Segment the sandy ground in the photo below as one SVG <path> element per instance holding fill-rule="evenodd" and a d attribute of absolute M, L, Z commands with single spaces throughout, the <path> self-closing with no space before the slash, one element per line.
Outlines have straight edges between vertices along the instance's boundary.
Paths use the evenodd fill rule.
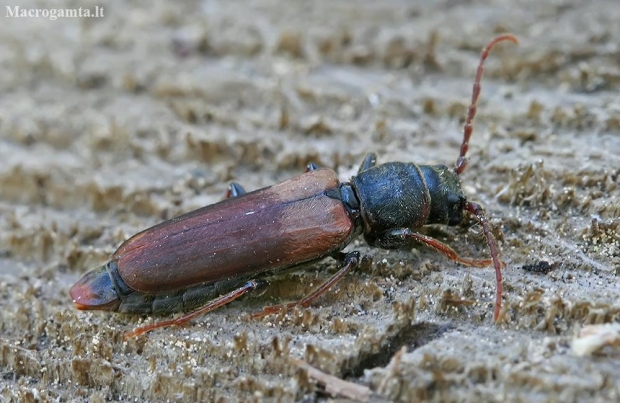
<path fill-rule="evenodd" d="M 225 401 L 314 401 L 328 398 L 324 388 L 295 363 L 299 358 L 328 374 L 371 388 L 373 401 L 519 401 L 536 402 L 619 401 L 620 350 L 609 346 L 583 358 L 571 351 L 571 342 L 583 326 L 619 322 L 620 214 L 620 6 L 616 0 L 421 2 L 333 1 L 295 2 L 273 1 L 106 2 L 104 19 L 8 18 L 0 11 L 0 310 L 0 401 Z M 361 239 L 349 246 L 372 258 L 311 307 L 252 321 L 247 315 L 277 301 L 298 299 L 336 270 L 330 258 L 303 271 L 279 276 L 263 296 L 240 300 L 185 327 L 164 329 L 124 343 L 122 334 L 153 318 L 74 310 L 67 289 L 85 272 L 103 264 L 124 239 L 150 225 L 222 199 L 229 181 L 239 181 L 250 191 L 299 174 L 310 160 L 333 169 L 346 181 L 368 151 L 377 151 L 380 161 L 455 164 L 479 49 L 494 36 L 507 31 L 516 34 L 521 45 L 500 44 L 489 58 L 463 186 L 469 198 L 485 206 L 504 259 L 504 307 L 499 325 L 491 321 L 496 278 L 492 269 L 466 268 L 425 247 L 390 252 L 367 247 Z M 456 228 L 436 226 L 425 231 L 469 257 L 488 257 L 488 250 L 474 221 Z M 551 271 L 541 274 L 523 268 L 548 261 Z M 59 8 L 78 4 L 58 1 Z"/>

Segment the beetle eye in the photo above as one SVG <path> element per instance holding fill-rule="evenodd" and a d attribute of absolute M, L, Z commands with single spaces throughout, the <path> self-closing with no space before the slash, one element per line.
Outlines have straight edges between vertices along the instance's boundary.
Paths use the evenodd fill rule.
<path fill-rule="evenodd" d="M 466 199 L 464 197 L 454 194 L 450 194 L 447 198 L 447 202 L 449 203 L 450 209 L 450 217 L 447 225 L 455 225 L 460 224 L 463 218 L 463 210 Z"/>
<path fill-rule="evenodd" d="M 448 195 L 447 200 L 448 203 L 451 207 L 456 204 L 459 203 L 461 198 L 457 195 L 453 193 L 452 193 Z"/>
<path fill-rule="evenodd" d="M 457 212 L 454 212 L 452 216 L 450 218 L 448 224 L 450 226 L 452 226 L 460 224 L 463 218 L 462 210 Z"/>

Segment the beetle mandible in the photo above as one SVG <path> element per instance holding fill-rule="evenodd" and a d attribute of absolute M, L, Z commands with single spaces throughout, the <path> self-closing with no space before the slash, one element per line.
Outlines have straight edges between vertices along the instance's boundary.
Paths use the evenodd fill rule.
<path fill-rule="evenodd" d="M 340 261 L 340 268 L 329 280 L 300 301 L 266 308 L 254 316 L 261 316 L 299 305 L 307 307 L 357 265 L 360 258 L 359 252 L 341 252 L 356 236 L 363 234 L 368 245 L 386 249 L 400 248 L 415 240 L 431 247 L 453 260 L 471 266 L 482 267 L 494 264 L 497 283 L 494 320 L 499 319 L 502 296 L 502 266 L 491 230 L 481 206 L 466 199 L 460 183 L 460 176 L 467 164 L 466 154 L 472 132 L 484 62 L 495 44 L 504 41 L 518 43 L 514 35 L 504 34 L 493 39 L 482 51 L 473 86 L 473 92 L 464 127 L 464 135 L 456 165 L 451 169 L 444 165 L 417 165 L 413 163 L 391 162 L 377 165 L 374 152 L 366 155 L 356 175 L 347 183 L 340 183 L 334 171 L 309 165 L 306 173 L 275 185 L 247 193 L 236 183 L 230 185 L 226 200 L 171 219 L 134 235 L 121 245 L 108 263 L 84 275 L 69 291 L 75 305 L 80 310 L 105 310 L 141 314 L 164 314 L 195 310 L 181 317 L 138 328 L 127 336 L 135 336 L 160 327 L 185 324 L 195 317 L 209 312 L 267 284 L 261 276 L 333 256 Z M 456 225 L 462 222 L 464 211 L 474 215 L 482 227 L 492 259 L 471 259 L 458 256 L 454 250 L 437 240 L 416 232 L 418 228 L 430 224 Z"/>

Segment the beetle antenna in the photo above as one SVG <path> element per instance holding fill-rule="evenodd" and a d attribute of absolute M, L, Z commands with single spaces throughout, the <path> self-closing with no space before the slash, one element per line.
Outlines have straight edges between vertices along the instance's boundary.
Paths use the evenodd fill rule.
<path fill-rule="evenodd" d="M 460 150 L 460 154 L 457 160 L 455 171 L 457 175 L 460 175 L 465 169 L 467 165 L 467 160 L 465 156 L 468 150 L 469 142 L 473 129 L 472 123 L 477 110 L 477 101 L 480 93 L 481 87 L 480 83 L 484 69 L 483 65 L 491 50 L 498 42 L 509 41 L 518 44 L 518 40 L 513 35 L 505 34 L 496 37 L 487 44 L 487 45 L 482 51 L 473 86 L 472 100 L 469 106 L 467 118 L 464 127 L 464 135 Z"/>
<path fill-rule="evenodd" d="M 494 312 L 494 321 L 498 322 L 500 315 L 503 290 L 501 269 L 505 266 L 505 263 L 500 260 L 495 240 L 492 233 L 483 209 L 478 203 L 466 202 L 465 209 L 476 217 L 482 228 L 487 240 L 496 274 L 496 298 Z"/>

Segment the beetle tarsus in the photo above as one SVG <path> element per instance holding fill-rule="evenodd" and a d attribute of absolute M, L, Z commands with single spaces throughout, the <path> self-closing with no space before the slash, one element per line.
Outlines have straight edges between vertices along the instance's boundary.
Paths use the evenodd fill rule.
<path fill-rule="evenodd" d="M 350 271 L 358 265 L 360 260 L 360 254 L 356 251 L 346 253 L 340 253 L 342 263 L 338 272 L 336 273 L 328 280 L 309 295 L 298 301 L 285 304 L 266 307 L 261 311 L 253 314 L 251 318 L 260 318 L 272 314 L 292 309 L 296 306 L 300 306 L 306 308 L 310 306 L 315 301 L 332 287 L 346 275 Z"/>

